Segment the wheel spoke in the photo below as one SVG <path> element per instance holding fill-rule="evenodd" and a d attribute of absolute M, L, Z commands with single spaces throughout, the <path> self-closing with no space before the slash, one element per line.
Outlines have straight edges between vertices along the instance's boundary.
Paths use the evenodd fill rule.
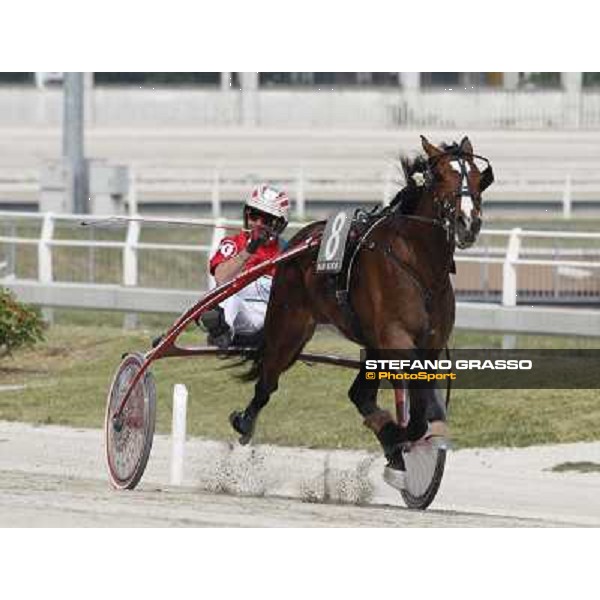
<path fill-rule="evenodd" d="M 424 509 L 432 502 L 441 482 L 445 461 L 446 449 L 430 442 L 413 444 L 412 447 L 405 452 L 404 457 L 406 468 L 406 488 L 401 493 L 407 505 L 411 508 Z"/>
<path fill-rule="evenodd" d="M 119 427 L 115 426 L 113 416 L 117 410 L 131 382 L 139 371 L 143 363 L 143 357 L 137 353 L 127 356 L 118 368 L 109 394 L 106 418 L 106 447 L 108 467 L 111 483 L 119 489 L 132 488 L 139 482 L 145 468 L 152 444 L 155 416 L 155 388 L 151 374 L 147 372 L 136 384 L 122 412 L 119 422 Z"/>

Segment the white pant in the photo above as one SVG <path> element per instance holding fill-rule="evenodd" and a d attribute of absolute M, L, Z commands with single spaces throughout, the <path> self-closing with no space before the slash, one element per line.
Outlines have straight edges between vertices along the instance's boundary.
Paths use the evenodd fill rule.
<path fill-rule="evenodd" d="M 224 310 L 225 320 L 230 327 L 233 335 L 238 334 L 252 334 L 263 328 L 267 306 L 271 289 L 272 277 L 268 276 L 262 276 L 241 290 L 236 294 L 223 301 L 220 305 Z"/>

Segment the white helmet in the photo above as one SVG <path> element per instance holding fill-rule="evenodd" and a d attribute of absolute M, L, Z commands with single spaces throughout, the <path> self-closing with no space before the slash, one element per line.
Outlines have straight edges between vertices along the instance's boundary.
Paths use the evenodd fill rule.
<path fill-rule="evenodd" d="M 288 195 L 284 191 L 280 191 L 266 184 L 262 184 L 254 188 L 245 205 L 245 211 L 248 209 L 255 209 L 273 216 L 276 220 L 278 224 L 277 229 L 281 232 L 287 225 L 289 217 L 290 203 Z"/>

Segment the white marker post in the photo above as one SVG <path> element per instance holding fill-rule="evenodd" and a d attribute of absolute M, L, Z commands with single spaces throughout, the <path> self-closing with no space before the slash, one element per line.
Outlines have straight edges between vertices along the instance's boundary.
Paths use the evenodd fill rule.
<path fill-rule="evenodd" d="M 186 429 L 186 420 L 188 391 L 185 385 L 181 384 L 175 384 L 173 392 L 172 441 L 171 470 L 171 485 L 181 485 L 183 481 L 183 467 L 185 447 Z"/>

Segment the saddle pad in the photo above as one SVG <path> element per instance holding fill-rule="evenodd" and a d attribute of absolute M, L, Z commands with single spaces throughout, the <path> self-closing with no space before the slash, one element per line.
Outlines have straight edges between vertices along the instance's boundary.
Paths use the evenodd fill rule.
<path fill-rule="evenodd" d="M 316 264 L 316 273 L 336 274 L 341 271 L 347 239 L 353 217 L 354 210 L 341 211 L 329 217 L 326 224 L 321 242 Z"/>

